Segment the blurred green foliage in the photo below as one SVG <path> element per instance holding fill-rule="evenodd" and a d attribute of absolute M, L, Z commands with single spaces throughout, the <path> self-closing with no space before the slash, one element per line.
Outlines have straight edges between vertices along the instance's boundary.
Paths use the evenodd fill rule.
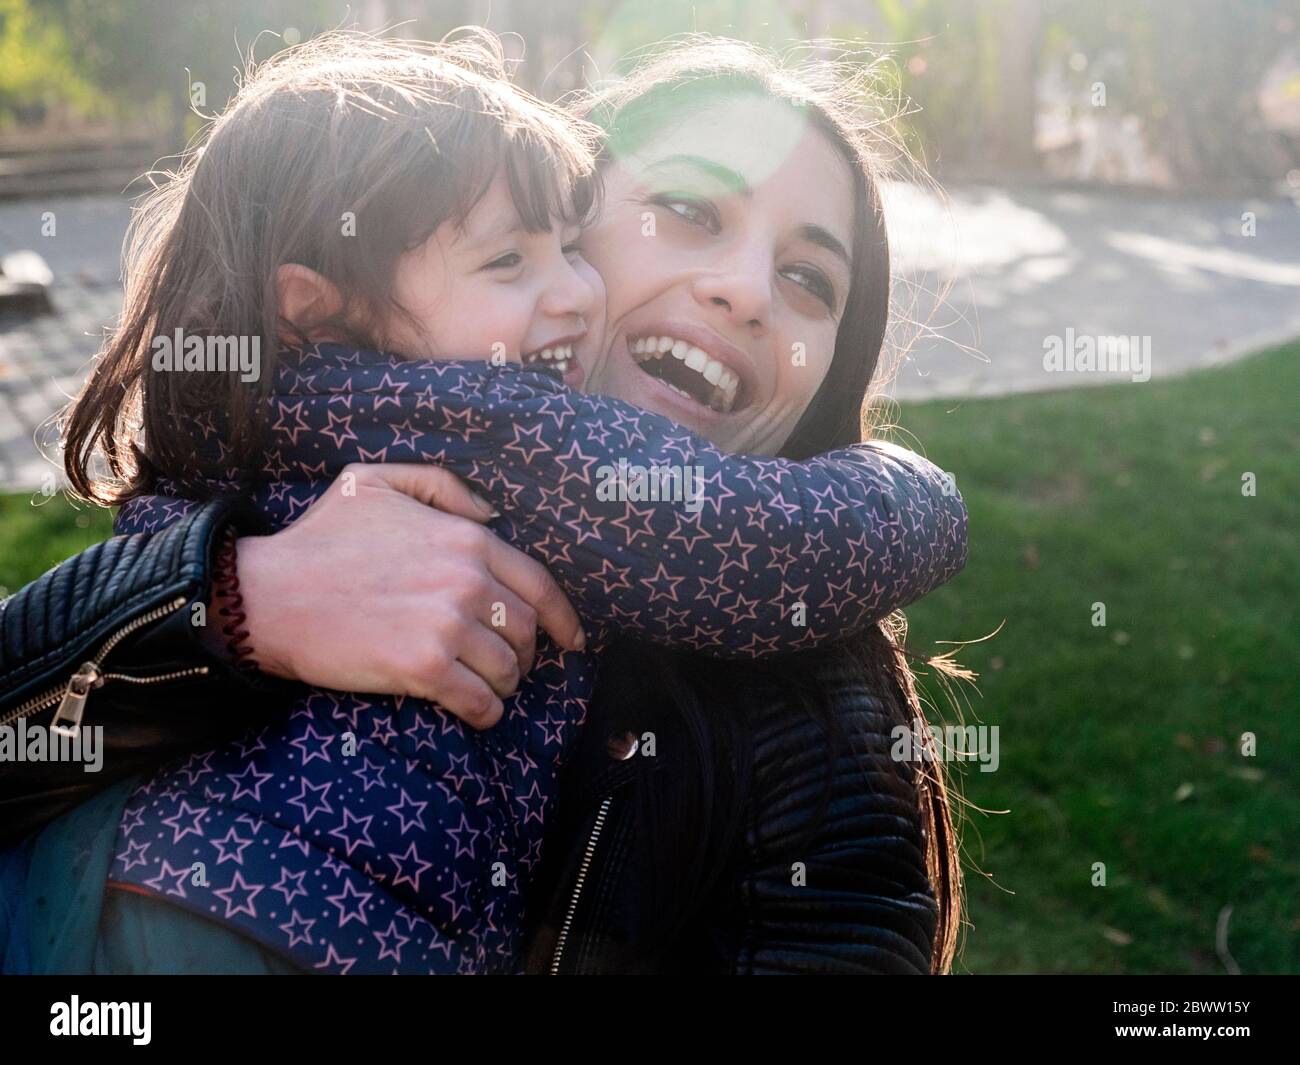
<path fill-rule="evenodd" d="M 283 47 L 286 29 L 306 38 L 334 27 L 346 18 L 346 5 L 318 0 L 238 0 L 229 3 L 168 0 L 0 0 L 0 121 L 38 123 L 47 116 L 60 113 L 152 125 L 182 138 L 195 129 L 198 115 L 218 112 L 237 85 L 236 77 L 252 48 L 260 59 Z M 202 83 L 197 99 L 193 86 Z"/>
<path fill-rule="evenodd" d="M 825 0 L 570 0 L 511 5 L 507 21 L 473 0 L 390 0 L 361 9 L 338 0 L 0 0 L 0 120 L 38 120 L 48 108 L 159 125 L 181 140 L 198 126 L 197 116 L 221 110 L 251 50 L 261 59 L 288 43 L 339 27 L 376 24 L 407 36 L 437 38 L 457 26 L 484 19 L 498 32 L 517 34 L 518 79 L 531 90 L 553 97 L 624 66 L 626 56 L 674 34 L 709 31 L 775 47 L 826 37 L 881 44 L 896 56 L 899 85 L 920 109 L 908 119 L 931 166 L 977 172 L 1029 171 L 1037 167 L 1035 116 L 1049 68 L 1065 104 L 1081 116 L 1091 110 L 1092 86 L 1105 82 L 1107 114 L 1137 119 L 1146 143 L 1177 181 L 1211 185 L 1226 177 L 1275 180 L 1290 167 L 1300 167 L 1300 144 L 1266 128 L 1254 97 L 1261 75 L 1286 48 L 1297 48 L 1300 0 L 1254 0 L 1244 5 L 1215 0 L 979 0 L 875 0 L 851 5 Z M 192 109 L 197 82 L 202 105 Z"/>
<path fill-rule="evenodd" d="M 921 110 L 913 119 L 932 158 L 980 170 L 1032 168 L 1035 105 L 1043 93 L 1042 75 L 1050 70 L 1071 114 L 1133 118 L 1148 149 L 1159 157 L 1176 183 L 1218 186 L 1239 179 L 1274 180 L 1300 161 L 1300 144 L 1266 128 L 1256 95 L 1263 73 L 1284 51 L 1300 49 L 1300 0 L 1255 0 L 1237 5 L 1214 0 L 1091 0 L 1086 4 L 1055 0 L 875 0 L 874 7 L 883 18 L 884 39 L 897 44 L 906 90 Z M 1104 104 L 1094 104 L 1093 89 L 1104 85 Z"/>
<path fill-rule="evenodd" d="M 0 120 L 39 118 L 43 108 L 52 104 L 65 103 L 81 113 L 93 113 L 96 107 L 96 96 L 93 84 L 82 77 L 66 35 L 58 24 L 33 13 L 28 0 L 0 0 Z"/>

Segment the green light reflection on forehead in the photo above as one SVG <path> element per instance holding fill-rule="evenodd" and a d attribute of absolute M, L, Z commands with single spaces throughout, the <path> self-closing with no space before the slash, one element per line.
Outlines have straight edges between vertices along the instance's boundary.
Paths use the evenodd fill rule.
<path fill-rule="evenodd" d="M 689 178 L 694 189 L 701 182 L 717 194 L 736 193 L 762 184 L 796 152 L 809 127 L 808 113 L 786 101 L 732 86 L 711 92 L 672 93 L 651 101 L 634 101 L 615 121 L 604 152 L 639 182 L 657 185 L 670 184 L 676 177 Z M 745 188 L 735 188 L 737 176 Z"/>

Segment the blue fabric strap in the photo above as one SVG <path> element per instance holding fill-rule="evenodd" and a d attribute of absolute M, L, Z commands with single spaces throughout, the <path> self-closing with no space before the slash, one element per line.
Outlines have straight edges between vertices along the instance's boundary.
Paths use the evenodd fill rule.
<path fill-rule="evenodd" d="M 138 779 L 133 777 L 118 783 L 71 810 L 16 847 L 0 853 L 0 969 L 5 975 L 89 973 L 95 950 L 107 876 L 113 857 L 122 810 Z"/>

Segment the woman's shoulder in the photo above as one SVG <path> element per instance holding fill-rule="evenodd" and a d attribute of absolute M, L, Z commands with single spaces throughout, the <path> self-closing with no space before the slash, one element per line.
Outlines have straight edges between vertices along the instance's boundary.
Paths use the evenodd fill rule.
<path fill-rule="evenodd" d="M 895 732 L 908 705 L 881 689 L 850 652 L 811 660 L 799 676 L 808 689 L 808 699 L 775 698 L 756 708 L 753 731 L 753 775 L 748 797 L 747 828 L 735 885 L 747 910 L 737 956 L 738 972 L 927 972 L 938 913 L 927 870 L 920 806 L 912 766 L 895 758 Z"/>
<path fill-rule="evenodd" d="M 865 668 L 861 654 L 845 642 L 783 659 L 786 669 L 780 683 L 763 686 L 762 695 L 752 701 L 750 715 L 757 756 L 765 753 L 766 748 L 830 738 L 842 729 L 869 737 L 887 736 L 902 717 L 898 690 L 882 691 L 881 681 Z M 824 742 L 816 741 L 817 750 L 824 750 Z"/>

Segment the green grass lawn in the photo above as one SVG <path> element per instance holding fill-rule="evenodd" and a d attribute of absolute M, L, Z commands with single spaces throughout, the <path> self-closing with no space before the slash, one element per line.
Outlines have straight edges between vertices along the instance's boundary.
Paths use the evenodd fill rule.
<path fill-rule="evenodd" d="M 1300 344 L 1170 382 L 1118 385 L 1004 399 L 934 403 L 905 408 L 900 420 L 936 462 L 955 472 L 970 512 L 970 560 L 963 574 L 911 610 L 911 643 L 931 652 L 935 640 L 975 638 L 1006 624 L 994 639 L 962 649 L 959 658 L 981 674 L 967 719 L 1000 726 L 1001 768 L 985 775 L 968 763 L 961 778 L 968 801 L 992 814 L 969 813 L 965 831 L 971 923 L 961 964 L 972 972 L 1224 972 L 1216 950 L 1216 920 L 1231 905 L 1227 947 L 1244 973 L 1300 971 L 1300 556 Z M 1242 757 L 1239 742 L 1247 731 L 1257 737 L 1257 756 Z M 1242 474 L 1255 473 L 1258 494 L 1243 497 Z M 1106 887 L 1091 886 L 1095 862 L 1105 862 Z M 1093 603 L 1105 603 L 1105 627 L 1093 627 Z"/>
<path fill-rule="evenodd" d="M 1004 625 L 997 637 L 961 650 L 960 660 L 981 674 L 966 719 L 1000 727 L 1000 769 L 985 775 L 969 764 L 960 780 L 974 807 L 1007 814 L 968 813 L 964 827 L 970 922 L 959 972 L 1223 972 L 1215 941 L 1219 914 L 1231 905 L 1227 947 L 1244 973 L 1300 971 L 1300 684 L 1300 581 L 1296 543 L 1300 522 L 1300 346 L 1167 383 L 1130 384 L 1008 399 L 934 403 L 904 408 L 902 421 L 934 459 L 955 472 L 971 513 L 971 558 L 965 573 L 911 610 L 913 645 L 933 651 L 934 641 L 976 638 Z M 0 584 L 14 589 L 58 560 L 108 534 L 107 516 L 52 500 L 34 509 L 28 497 L 0 497 Z M 1255 758 L 1238 753 L 1245 732 L 1258 737 Z M 1242 496 L 1244 472 L 1257 477 L 1257 495 Z M 1091 886 L 1096 862 L 1105 863 L 1106 887 Z M 1091 624 L 1098 602 L 1106 604 L 1106 627 Z"/>
<path fill-rule="evenodd" d="M 62 560 L 112 535 L 110 511 L 85 504 L 71 505 L 62 494 L 47 498 L 38 493 L 25 494 L 0 494 L 0 596 L 9 594 Z"/>

